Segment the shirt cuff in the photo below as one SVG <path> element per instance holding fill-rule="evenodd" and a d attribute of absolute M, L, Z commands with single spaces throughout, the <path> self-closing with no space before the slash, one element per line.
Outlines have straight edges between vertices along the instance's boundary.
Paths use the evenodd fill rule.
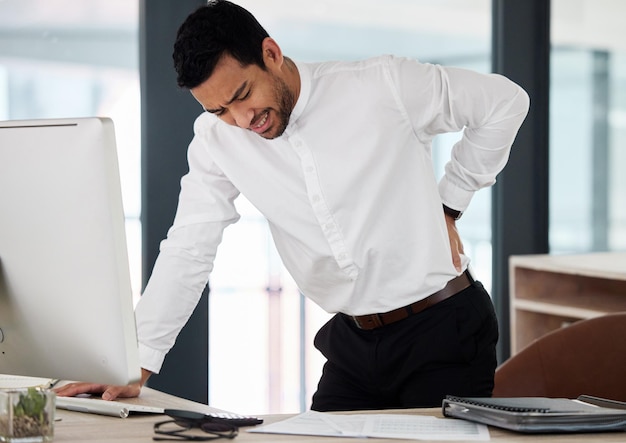
<path fill-rule="evenodd" d="M 461 188 L 455 185 L 445 176 L 444 176 L 439 183 L 438 187 L 440 196 L 442 203 L 450 208 L 458 211 L 465 212 L 475 192 L 476 191 L 469 191 Z"/>
<path fill-rule="evenodd" d="M 141 343 L 140 342 L 138 347 L 139 355 L 140 366 L 145 369 L 153 373 L 158 374 L 162 366 L 166 353 L 151 348 Z"/>

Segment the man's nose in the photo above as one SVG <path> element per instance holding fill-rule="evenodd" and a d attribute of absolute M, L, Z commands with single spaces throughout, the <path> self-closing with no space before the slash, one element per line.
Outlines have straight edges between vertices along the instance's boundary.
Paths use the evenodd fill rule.
<path fill-rule="evenodd" d="M 229 110 L 232 116 L 235 125 L 241 128 L 245 129 L 249 128 L 252 121 L 254 115 L 254 111 L 242 104 L 240 105 L 232 104 Z"/>

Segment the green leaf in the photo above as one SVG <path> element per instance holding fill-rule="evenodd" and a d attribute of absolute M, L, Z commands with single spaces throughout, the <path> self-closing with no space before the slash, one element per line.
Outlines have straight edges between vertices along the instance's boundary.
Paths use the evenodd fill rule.
<path fill-rule="evenodd" d="M 43 421 L 45 418 L 45 414 L 46 396 L 44 392 L 36 388 L 28 388 L 27 394 L 21 394 L 18 402 L 14 409 L 15 416 L 29 416 Z"/>

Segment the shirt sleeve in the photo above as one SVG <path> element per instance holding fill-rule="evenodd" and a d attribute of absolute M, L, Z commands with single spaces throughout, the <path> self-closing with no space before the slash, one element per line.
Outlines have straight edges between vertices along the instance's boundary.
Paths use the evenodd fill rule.
<path fill-rule="evenodd" d="M 212 161 L 207 150 L 207 136 L 201 124 L 197 121 L 195 127 L 196 134 L 189 147 L 188 155 L 189 171 L 181 181 L 181 189 L 175 221 L 160 245 L 160 251 L 148 283 L 136 309 L 136 316 L 140 362 L 142 367 L 155 373 L 159 372 L 166 354 L 174 344 L 177 336 L 192 313 L 207 283 L 212 268 L 217 248 L 222 239 L 223 229 L 240 218 L 233 203 L 239 192 Z"/>
<path fill-rule="evenodd" d="M 484 74 L 468 70 L 421 63 L 406 59 L 396 59 L 398 70 L 392 72 L 402 101 L 417 137 L 429 146 L 433 137 L 441 133 L 462 131 L 462 137 L 453 147 L 450 160 L 445 167 L 445 173 L 439 184 L 439 192 L 443 203 L 453 209 L 463 211 L 467 208 L 474 193 L 480 189 L 494 184 L 498 173 L 503 169 L 508 160 L 512 144 L 529 108 L 529 95 L 517 84 L 498 74 Z"/>

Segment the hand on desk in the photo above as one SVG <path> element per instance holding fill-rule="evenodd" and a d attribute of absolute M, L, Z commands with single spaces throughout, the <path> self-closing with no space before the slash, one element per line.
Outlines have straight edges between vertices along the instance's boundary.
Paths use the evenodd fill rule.
<path fill-rule="evenodd" d="M 60 396 L 76 396 L 82 394 L 100 394 L 104 400 L 113 400 L 117 398 L 127 398 L 139 396 L 142 387 L 146 382 L 151 374 L 151 372 L 142 368 L 141 373 L 142 373 L 140 382 L 124 386 L 119 386 L 82 382 L 70 383 L 54 389 L 55 393 Z"/>

